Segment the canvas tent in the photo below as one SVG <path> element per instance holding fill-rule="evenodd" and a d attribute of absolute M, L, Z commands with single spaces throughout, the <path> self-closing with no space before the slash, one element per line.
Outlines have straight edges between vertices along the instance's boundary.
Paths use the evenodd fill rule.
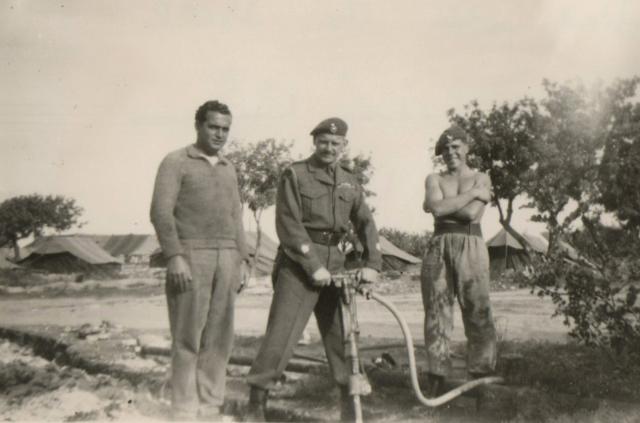
<path fill-rule="evenodd" d="M 259 277 L 267 276 L 271 274 L 277 252 L 278 244 L 264 233 L 262 232 L 260 249 L 254 276 Z M 151 256 L 150 263 L 150 267 L 166 267 L 166 260 L 163 256 L 160 248 L 157 248 Z M 247 231 L 245 233 L 247 245 L 251 259 L 253 259 L 255 252 L 256 233 Z"/>
<path fill-rule="evenodd" d="M 274 264 L 279 244 L 263 233 L 261 235 L 261 243 L 256 268 L 254 271 L 254 275 L 259 277 L 262 276 L 266 276 L 271 274 Z M 246 231 L 246 239 L 248 246 L 250 255 L 252 259 L 255 255 L 256 232 Z"/>
<path fill-rule="evenodd" d="M 92 240 L 112 256 L 120 259 L 126 263 L 148 263 L 153 252 L 159 248 L 159 244 L 155 235 L 146 234 L 104 235 L 82 234 L 76 236 L 86 237 Z"/>
<path fill-rule="evenodd" d="M 536 255 L 541 255 L 545 253 L 547 248 L 547 243 L 543 238 L 529 234 L 519 234 L 527 243 L 528 252 L 522 244 L 512 235 L 503 228 L 487 242 L 487 246 L 489 254 L 491 270 L 492 275 L 498 274 L 507 269 L 512 269 L 518 271 L 522 270 L 531 265 Z"/>
<path fill-rule="evenodd" d="M 73 235 L 57 235 L 38 238 L 29 247 L 29 253 L 18 263 L 25 267 L 44 270 L 54 273 L 74 273 L 79 272 L 93 274 L 115 274 L 121 270 L 121 260 L 114 257 L 101 248 L 98 244 L 88 237 Z"/>
<path fill-rule="evenodd" d="M 111 255 L 115 257 L 120 258 L 127 263 L 148 263 L 152 254 L 159 248 L 159 243 L 155 235 L 145 234 L 129 234 L 125 235 L 87 235 L 92 239 L 106 251 Z"/>
<path fill-rule="evenodd" d="M 384 237 L 379 235 L 379 242 L 382 254 L 383 262 L 383 270 L 393 269 L 394 270 L 405 270 L 414 265 L 418 265 L 421 263 L 421 259 L 412 255 L 396 246 Z"/>
<path fill-rule="evenodd" d="M 420 264 L 422 260 L 399 248 L 382 236 L 380 236 L 379 241 L 383 259 L 383 270 L 389 270 L 391 269 L 404 271 L 411 267 Z M 254 275 L 258 277 L 270 275 L 272 271 L 279 244 L 262 232 L 260 251 L 256 269 Z M 152 255 L 150 263 L 151 267 L 166 267 L 166 261 L 162 255 L 161 250 L 157 249 Z M 254 257 L 256 233 L 247 231 L 246 236 L 250 257 Z M 359 265 L 354 253 L 348 255 L 348 268 L 354 268 Z"/>
<path fill-rule="evenodd" d="M 383 236 L 379 234 L 379 243 L 383 261 L 383 270 L 391 270 L 406 271 L 413 267 L 417 266 L 421 263 L 421 259 L 412 255 L 393 244 Z M 362 251 L 362 246 L 358 245 L 355 250 L 353 250 L 347 253 L 347 263 L 345 266 L 349 269 L 355 268 L 361 265 L 361 264 L 357 257 L 359 251 Z"/>

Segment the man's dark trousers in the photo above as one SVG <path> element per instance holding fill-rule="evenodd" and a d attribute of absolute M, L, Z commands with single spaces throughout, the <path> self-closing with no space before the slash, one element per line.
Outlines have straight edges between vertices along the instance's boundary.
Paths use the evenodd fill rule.
<path fill-rule="evenodd" d="M 327 358 L 335 381 L 340 385 L 346 385 L 348 381 L 348 367 L 345 361 L 340 301 L 340 290 L 332 286 L 314 289 L 301 266 L 289 258 L 284 254 L 280 254 L 274 276 L 274 292 L 268 320 L 266 333 L 260 349 L 251 369 L 247 380 L 250 385 L 263 389 L 271 389 L 283 372 L 292 355 L 312 312 L 314 312 L 323 341 Z M 326 251 L 322 255 L 328 258 L 330 264 L 329 269 L 333 273 L 342 270 L 345 256 L 335 247 L 321 247 L 314 245 L 317 249 Z"/>

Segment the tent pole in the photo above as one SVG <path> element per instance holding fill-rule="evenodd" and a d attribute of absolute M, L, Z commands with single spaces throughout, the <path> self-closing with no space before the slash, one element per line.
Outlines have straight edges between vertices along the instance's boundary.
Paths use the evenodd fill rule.
<path fill-rule="evenodd" d="M 508 246 L 506 242 L 505 245 L 505 265 L 504 269 L 505 271 L 508 267 Z"/>

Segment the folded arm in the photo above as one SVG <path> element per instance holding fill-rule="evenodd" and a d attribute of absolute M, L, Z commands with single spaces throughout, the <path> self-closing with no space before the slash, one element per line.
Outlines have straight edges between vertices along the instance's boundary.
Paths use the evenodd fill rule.
<path fill-rule="evenodd" d="M 436 174 L 432 174 L 427 177 L 425 184 L 425 198 L 423 204 L 423 211 L 432 213 L 435 218 L 449 216 L 464 220 L 473 220 L 479 216 L 482 211 L 485 204 L 490 201 L 491 197 L 490 186 L 490 180 L 488 176 L 483 174 L 470 190 L 459 194 L 456 196 L 445 198 L 439 183 L 439 176 Z"/>
<path fill-rule="evenodd" d="M 479 188 L 482 192 L 481 199 L 476 198 L 461 209 L 451 215 L 458 220 L 471 222 L 476 220 L 481 217 L 485 206 L 489 201 L 491 194 L 491 181 L 488 175 L 480 173 L 473 188 Z"/>
<path fill-rule="evenodd" d="M 453 197 L 449 197 L 445 198 L 438 180 L 440 178 L 435 174 L 430 174 L 425 181 L 425 198 L 423 204 L 423 210 L 428 213 L 432 213 L 436 218 L 446 216 L 452 215 L 460 210 L 476 198 L 475 192 L 471 190 Z"/>

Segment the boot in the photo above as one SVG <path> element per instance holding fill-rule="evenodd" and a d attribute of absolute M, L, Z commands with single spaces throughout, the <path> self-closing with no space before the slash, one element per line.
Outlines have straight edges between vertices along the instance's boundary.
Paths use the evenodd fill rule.
<path fill-rule="evenodd" d="M 345 422 L 355 422 L 356 414 L 352 396 L 349 393 L 349 386 L 340 385 L 340 421 Z"/>
<path fill-rule="evenodd" d="M 266 415 L 266 406 L 268 395 L 268 391 L 251 385 L 250 392 L 249 401 L 246 414 L 245 413 L 244 421 L 249 422 L 266 422 L 265 413 Z"/>
<path fill-rule="evenodd" d="M 444 376 L 431 373 L 428 373 L 426 396 L 428 398 L 434 398 L 438 397 L 444 386 Z"/>

